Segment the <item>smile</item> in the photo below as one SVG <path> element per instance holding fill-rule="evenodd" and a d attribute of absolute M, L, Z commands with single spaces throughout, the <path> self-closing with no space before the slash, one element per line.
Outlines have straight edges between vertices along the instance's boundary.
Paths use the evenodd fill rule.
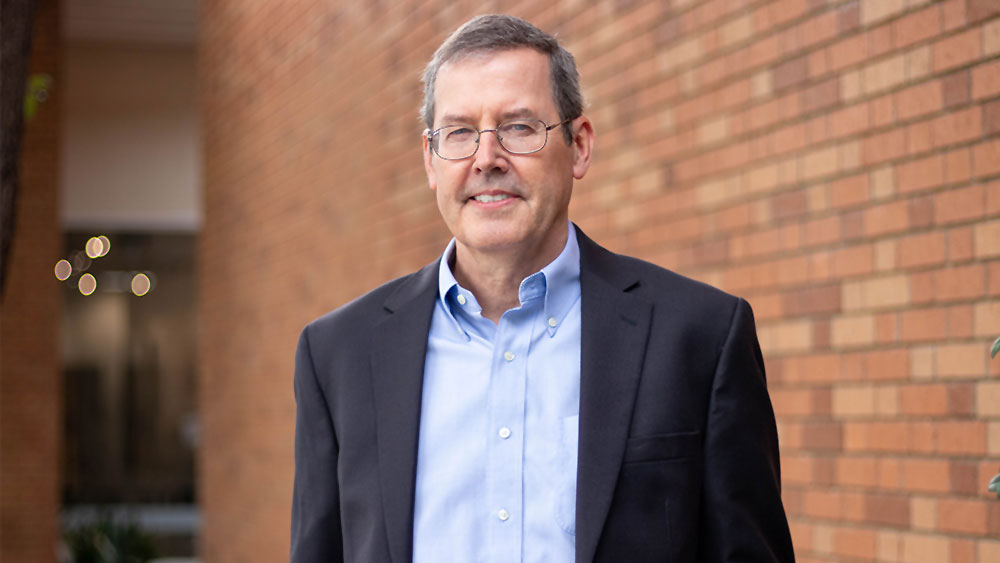
<path fill-rule="evenodd" d="M 478 202 L 484 203 L 488 203 L 506 200 L 514 196 L 507 194 L 480 194 L 473 197 L 472 199 Z"/>

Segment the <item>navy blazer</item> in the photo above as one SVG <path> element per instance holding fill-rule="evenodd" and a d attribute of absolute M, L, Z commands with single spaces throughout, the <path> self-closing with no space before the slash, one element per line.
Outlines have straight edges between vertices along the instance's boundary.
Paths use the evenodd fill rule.
<path fill-rule="evenodd" d="M 777 434 L 751 309 L 745 301 L 646 262 L 610 253 L 578 231 L 581 258 L 581 381 L 576 520 L 576 562 L 794 562 L 791 539 L 781 499 Z M 432 310 L 437 294 L 438 262 L 393 281 L 310 323 L 299 338 L 294 379 L 297 408 L 290 561 L 297 563 L 344 561 L 362 563 L 411 561 L 414 494 L 424 359 Z"/>

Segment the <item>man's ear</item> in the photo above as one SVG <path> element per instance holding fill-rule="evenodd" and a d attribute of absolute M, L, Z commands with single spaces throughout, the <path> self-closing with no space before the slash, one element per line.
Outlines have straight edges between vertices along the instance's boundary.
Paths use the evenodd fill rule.
<path fill-rule="evenodd" d="M 573 140 L 574 159 L 573 162 L 573 174 L 575 179 L 579 180 L 583 178 L 589 168 L 592 153 L 595 140 L 594 130 L 591 122 L 587 116 L 583 115 L 572 122 L 575 132 Z"/>
<path fill-rule="evenodd" d="M 423 159 L 429 186 L 431 190 L 436 190 L 437 186 L 436 173 L 433 167 L 433 160 L 434 156 L 429 143 L 429 130 L 425 130 L 423 136 Z"/>

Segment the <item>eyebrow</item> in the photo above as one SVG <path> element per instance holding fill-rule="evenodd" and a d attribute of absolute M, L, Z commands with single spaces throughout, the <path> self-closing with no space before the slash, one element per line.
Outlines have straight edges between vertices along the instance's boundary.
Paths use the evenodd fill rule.
<path fill-rule="evenodd" d="M 521 107 L 505 111 L 500 114 L 500 120 L 505 121 L 518 118 L 536 118 L 536 113 L 528 108 Z M 476 120 L 466 115 L 449 113 L 441 116 L 441 124 L 445 125 L 452 124 L 471 124 Z"/>

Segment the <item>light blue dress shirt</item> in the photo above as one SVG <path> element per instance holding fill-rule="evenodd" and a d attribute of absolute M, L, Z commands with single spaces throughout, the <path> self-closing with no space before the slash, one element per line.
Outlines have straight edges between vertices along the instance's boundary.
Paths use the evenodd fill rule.
<path fill-rule="evenodd" d="M 448 264 L 456 241 L 451 242 L 440 259 L 439 298 L 433 312 L 426 355 L 420 423 L 414 516 L 413 561 L 417 563 L 466 562 L 500 563 L 523 562 L 573 562 L 575 553 L 575 518 L 580 376 L 580 343 L 581 327 L 579 250 L 575 230 L 569 225 L 567 243 L 559 256 L 540 271 L 524 279 L 519 288 L 519 307 L 504 312 L 497 325 L 483 316 L 475 296 L 457 283 Z"/>

